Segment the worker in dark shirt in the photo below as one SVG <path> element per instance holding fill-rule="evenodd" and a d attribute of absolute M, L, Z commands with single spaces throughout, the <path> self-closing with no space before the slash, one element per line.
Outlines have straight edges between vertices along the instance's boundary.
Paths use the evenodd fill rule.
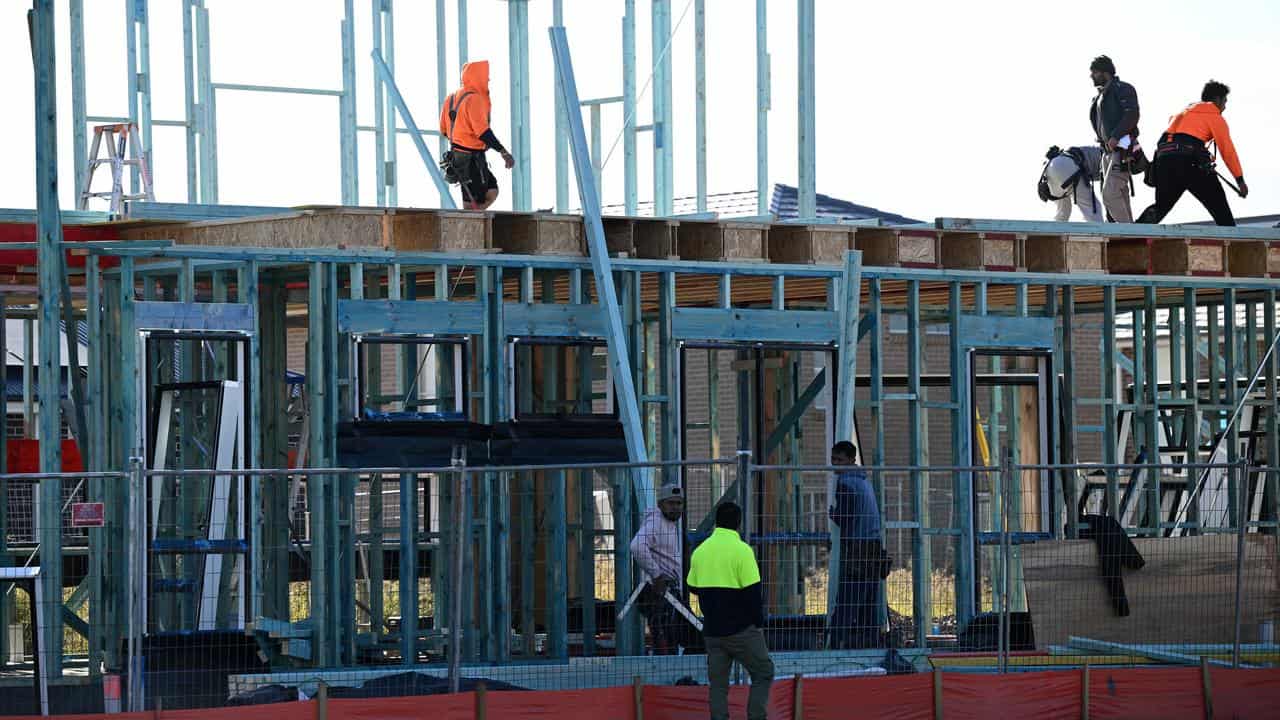
<path fill-rule="evenodd" d="M 1154 171 L 1156 194 L 1155 203 L 1146 209 L 1139 218 L 1138 223 L 1160 223 L 1187 190 L 1207 209 L 1218 226 L 1232 226 L 1236 224 L 1224 191 L 1217 178 L 1213 160 L 1206 145 L 1213 141 L 1236 182 L 1241 198 L 1248 196 L 1248 187 L 1244 180 L 1242 168 L 1223 115 L 1230 90 L 1225 84 L 1211 80 L 1202 89 L 1202 101 L 1191 105 L 1173 117 L 1156 150 Z"/>
<path fill-rule="evenodd" d="M 764 621 L 760 573 L 753 550 L 740 538 L 741 508 L 732 502 L 725 502 L 716 507 L 715 530 L 692 553 L 687 581 L 690 591 L 697 595 L 703 618 L 708 667 L 709 699 L 712 720 L 729 720 L 728 695 L 730 668 L 736 660 L 747 670 L 751 681 L 748 703 L 748 720 L 765 720 L 774 667 L 769 655 L 762 629 Z"/>
<path fill-rule="evenodd" d="M 448 97 L 441 109 L 440 133 L 450 139 L 453 170 L 461 187 L 465 208 L 480 210 L 488 208 L 498 197 L 498 183 L 485 160 L 485 150 L 492 149 L 499 153 L 508 169 L 514 167 L 514 159 L 494 134 L 490 125 L 489 62 L 482 60 L 464 64 L 461 74 L 461 88 Z"/>
<path fill-rule="evenodd" d="M 1098 94 L 1090 105 L 1090 122 L 1103 153 L 1101 168 L 1103 202 L 1110 220 L 1119 223 L 1132 223 L 1133 219 L 1130 201 L 1132 183 L 1130 161 L 1137 145 L 1140 112 L 1137 92 L 1133 86 L 1118 79 L 1113 61 L 1104 54 L 1091 61 L 1090 75 Z"/>
<path fill-rule="evenodd" d="M 835 600 L 830 625 L 830 649 L 870 648 L 881 646 L 879 614 L 881 581 L 887 573 L 888 558 L 884 552 L 881 537 L 882 526 L 875 489 L 862 468 L 857 466 L 858 458 L 857 448 L 850 441 L 841 441 L 832 446 L 831 463 L 841 468 L 836 475 L 834 503 L 829 509 L 829 516 L 840 531 L 839 562 Z"/>

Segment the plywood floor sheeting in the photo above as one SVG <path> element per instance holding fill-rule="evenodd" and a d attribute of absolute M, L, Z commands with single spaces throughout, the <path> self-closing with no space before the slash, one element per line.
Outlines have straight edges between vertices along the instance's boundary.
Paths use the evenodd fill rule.
<path fill-rule="evenodd" d="M 1092 540 L 1069 540 L 1032 543 L 1021 547 L 1027 601 L 1032 617 L 1037 648 L 1066 644 L 1070 636 L 1128 644 L 1223 643 L 1234 639 L 1236 535 L 1206 535 L 1193 537 L 1133 540 L 1147 564 L 1142 569 L 1121 571 L 1131 613 L 1128 617 L 1116 616 L 1098 569 L 1097 550 Z M 1242 609 L 1242 642 L 1257 642 L 1260 622 L 1277 619 L 1279 587 L 1276 566 L 1276 538 L 1251 533 L 1246 539 Z"/>

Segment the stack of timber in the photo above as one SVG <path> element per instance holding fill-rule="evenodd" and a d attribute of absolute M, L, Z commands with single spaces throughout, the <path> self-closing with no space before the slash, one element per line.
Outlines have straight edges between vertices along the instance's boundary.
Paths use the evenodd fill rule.
<path fill-rule="evenodd" d="M 1107 256 L 1108 242 L 1106 237 L 1053 234 L 1027 234 L 1022 236 L 1025 269 L 1031 272 L 1065 272 L 1069 273 L 1088 272 L 1102 273 L 1107 271 Z"/>
<path fill-rule="evenodd" d="M 678 221 L 665 219 L 637 217 L 604 217 L 602 221 L 606 238 L 606 244 L 611 255 L 649 259 L 678 259 L 676 248 Z"/>
<path fill-rule="evenodd" d="M 884 226 L 855 223 L 809 223 L 614 216 L 602 218 L 608 252 L 615 257 L 667 260 L 841 265 L 847 249 L 861 250 L 863 266 L 966 270 L 971 271 L 1280 278 L 1280 242 L 1273 231 L 1232 233 L 1206 230 L 1208 237 L 1180 232 L 1145 238 L 1136 226 L 1125 226 L 1120 236 L 1111 235 L 1112 226 L 939 218 L 934 227 L 923 225 Z M 569 214 L 322 206 L 310 206 L 264 214 L 196 220 L 137 220 L 118 223 L 120 239 L 171 240 L 179 245 L 274 248 L 341 248 L 470 254 L 490 252 L 577 257 L 588 255 L 583 217 Z"/>
<path fill-rule="evenodd" d="M 170 239 L 177 244 L 223 247 L 297 248 L 354 248 L 402 251 L 489 252 L 493 247 L 492 226 L 486 214 L 461 211 L 328 207 L 312 207 L 275 215 L 167 224 L 138 223 L 122 229 L 121 238 L 139 240 Z"/>
<path fill-rule="evenodd" d="M 768 230 L 768 257 L 771 262 L 801 264 L 843 264 L 846 250 L 852 249 L 853 230 L 845 226 L 831 224 L 799 225 L 775 224 Z"/>
<path fill-rule="evenodd" d="M 762 223 L 748 223 L 728 221 L 681 221 L 676 229 L 678 256 L 684 260 L 754 262 L 768 260 L 767 248 L 769 225 Z"/>
<path fill-rule="evenodd" d="M 863 252 L 862 262 L 864 266 L 911 267 L 918 268 L 941 268 L 940 232 L 926 228 L 858 228 L 855 234 L 855 246 Z"/>
<path fill-rule="evenodd" d="M 1234 277 L 1257 277 L 1280 278 L 1280 241 L 1248 240 L 1229 241 L 1227 248 L 1227 266 L 1230 275 Z"/>
<path fill-rule="evenodd" d="M 587 254 L 583 220 L 581 216 L 549 213 L 518 213 L 494 212 L 489 214 L 495 246 L 504 252 L 527 255 L 538 255 L 583 256 Z"/>
<path fill-rule="evenodd" d="M 1146 274 L 1176 276 L 1223 276 L 1227 274 L 1227 242 L 1219 239 L 1203 238 L 1120 238 L 1114 237 L 1109 239 L 1107 257 L 1108 271 L 1114 274 Z"/>
<path fill-rule="evenodd" d="M 941 233 L 939 241 L 941 267 L 952 269 L 983 270 L 996 271 L 1015 271 L 1024 268 L 1022 246 L 1022 238 L 1012 233 L 966 232 L 945 231 Z"/>

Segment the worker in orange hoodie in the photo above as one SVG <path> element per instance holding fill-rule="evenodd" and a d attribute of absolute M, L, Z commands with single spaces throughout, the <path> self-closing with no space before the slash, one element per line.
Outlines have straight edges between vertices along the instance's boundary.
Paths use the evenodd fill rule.
<path fill-rule="evenodd" d="M 1193 104 L 1173 117 L 1156 150 L 1153 169 L 1155 178 L 1156 200 L 1138 219 L 1138 223 L 1160 223 L 1185 191 L 1189 191 L 1209 212 L 1218 226 L 1232 226 L 1236 224 L 1223 189 L 1217 178 L 1213 160 L 1206 143 L 1214 142 L 1231 174 L 1236 180 L 1240 197 L 1246 197 L 1248 192 L 1238 156 L 1222 113 L 1225 108 L 1230 87 L 1211 79 L 1202 89 L 1202 102 Z"/>
<path fill-rule="evenodd" d="M 461 187 L 465 209 L 483 210 L 491 206 L 498 196 L 498 184 L 485 159 L 485 152 L 490 149 L 499 152 L 508 170 L 514 166 L 514 159 L 494 134 L 490 125 L 491 101 L 489 93 L 489 61 L 481 60 L 465 63 L 461 73 L 461 87 L 447 98 L 440 113 L 440 133 L 450 139 L 452 168 Z"/>

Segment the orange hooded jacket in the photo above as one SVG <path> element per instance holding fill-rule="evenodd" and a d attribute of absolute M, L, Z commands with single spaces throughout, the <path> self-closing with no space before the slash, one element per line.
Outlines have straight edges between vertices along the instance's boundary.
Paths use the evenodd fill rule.
<path fill-rule="evenodd" d="M 440 119 L 440 131 L 444 137 L 451 137 L 453 145 L 464 149 L 482 152 L 486 149 L 486 143 L 480 138 L 490 127 L 491 100 L 489 94 L 489 62 L 484 60 L 465 63 L 461 73 L 461 88 L 447 98 L 441 110 Z M 451 124 L 449 114 L 450 101 L 454 106 L 457 120 Z"/>
<path fill-rule="evenodd" d="M 1195 137 L 1206 143 L 1213 141 L 1221 152 L 1222 157 L 1232 175 L 1237 178 L 1243 177 L 1241 165 L 1226 122 L 1217 106 L 1210 102 L 1201 102 L 1192 104 L 1172 118 L 1166 134 L 1183 134 Z"/>

